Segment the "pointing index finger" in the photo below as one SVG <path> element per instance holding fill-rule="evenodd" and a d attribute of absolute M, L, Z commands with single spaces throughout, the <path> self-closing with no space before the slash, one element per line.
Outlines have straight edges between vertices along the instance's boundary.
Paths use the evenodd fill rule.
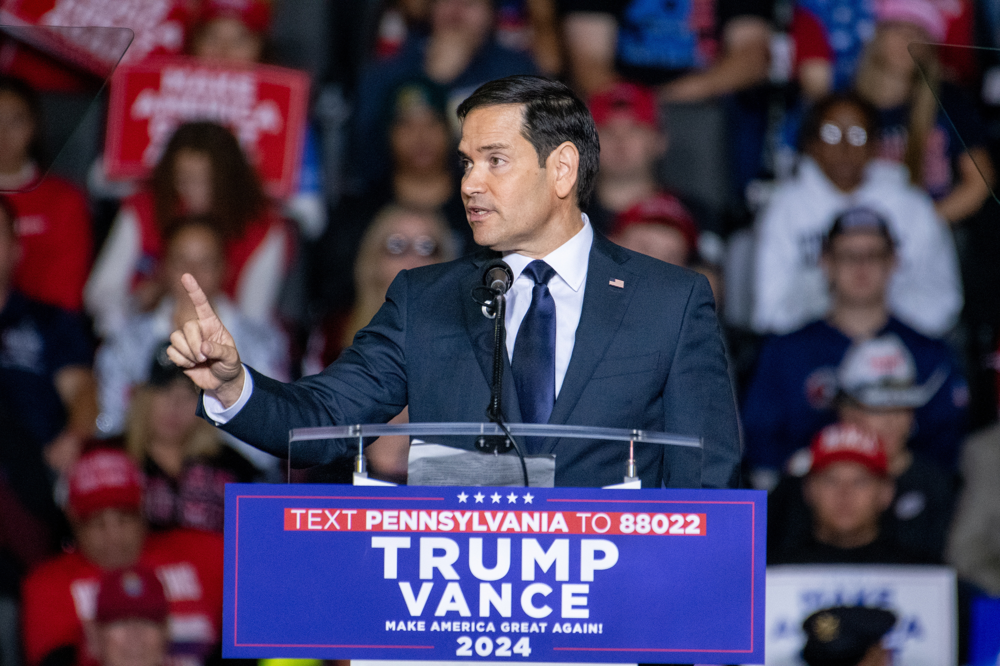
<path fill-rule="evenodd" d="M 195 308 L 195 311 L 199 321 L 203 322 L 207 320 L 217 320 L 218 318 L 202 289 L 195 278 L 190 273 L 186 273 L 181 276 L 181 281 L 187 292 L 189 297 Z"/>

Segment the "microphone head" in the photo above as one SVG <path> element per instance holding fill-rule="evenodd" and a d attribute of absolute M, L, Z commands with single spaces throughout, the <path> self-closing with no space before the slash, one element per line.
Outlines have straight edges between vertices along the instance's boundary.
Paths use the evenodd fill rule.
<path fill-rule="evenodd" d="M 513 274 L 510 268 L 504 261 L 498 259 L 489 263 L 484 269 L 484 275 L 483 279 L 484 285 L 498 293 L 504 294 L 509 290 L 513 280 Z"/>

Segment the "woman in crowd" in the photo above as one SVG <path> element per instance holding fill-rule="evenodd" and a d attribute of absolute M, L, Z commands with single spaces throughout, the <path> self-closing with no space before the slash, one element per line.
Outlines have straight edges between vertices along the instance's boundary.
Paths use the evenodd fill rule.
<path fill-rule="evenodd" d="M 337 311 L 350 305 L 351 270 L 362 238 L 377 212 L 391 202 L 417 210 L 427 210 L 443 216 L 457 240 L 457 254 L 470 250 L 474 244 L 457 183 L 457 175 L 454 168 L 454 149 L 446 118 L 446 90 L 426 78 L 418 77 L 403 82 L 395 89 L 383 114 L 383 132 L 391 160 L 391 173 L 358 195 L 345 197 L 334 216 L 336 220 L 318 247 L 320 256 L 314 264 L 320 269 L 321 297 L 326 308 Z"/>
<path fill-rule="evenodd" d="M 943 42 L 947 26 L 943 11 L 927 0 L 911 0 L 907 2 L 885 2 L 878 7 L 876 34 L 864 51 L 855 81 L 858 92 L 879 109 L 882 135 L 879 151 L 881 157 L 904 163 L 914 184 L 922 187 L 930 193 L 940 216 L 952 224 L 960 222 L 978 211 L 987 198 L 994 176 L 994 169 L 986 147 L 985 129 L 971 100 L 958 88 L 942 78 L 942 68 L 935 43 Z"/>
<path fill-rule="evenodd" d="M 387 204 L 376 216 L 363 238 L 354 265 L 354 277 L 357 288 L 354 305 L 349 311 L 331 316 L 310 340 L 310 353 L 305 362 L 304 374 L 314 374 L 336 359 L 344 348 L 350 345 L 355 334 L 370 321 L 385 301 L 385 295 L 390 285 L 400 271 L 426 266 L 455 258 L 453 241 L 446 224 L 439 214 L 425 210 L 409 208 L 396 204 Z M 365 449 L 373 475 L 393 481 L 406 481 L 408 437 L 382 437 Z M 344 465 L 336 464 L 314 480 L 350 482 Z M 408 418 L 406 409 L 390 423 L 405 423 Z"/>
<path fill-rule="evenodd" d="M 228 270 L 222 288 L 246 316 L 259 321 L 267 320 L 272 314 L 289 261 L 292 245 L 287 226 L 266 198 L 257 174 L 230 130 L 211 122 L 192 122 L 181 125 L 173 135 L 151 177 L 148 187 L 124 201 L 86 287 L 85 300 L 99 333 L 106 336 L 119 328 L 132 311 L 149 311 L 163 295 L 155 273 L 163 254 L 163 240 L 173 221 L 184 215 L 211 215 L 224 242 Z"/>
<path fill-rule="evenodd" d="M 148 382 L 136 390 L 131 406 L 125 438 L 127 450 L 146 474 L 144 514 L 153 528 L 186 527 L 221 532 L 223 527 L 225 483 L 253 482 L 261 476 L 257 468 L 220 440 L 220 432 L 195 414 L 199 393 L 196 387 L 165 355 L 165 344 L 157 350 L 150 368 Z"/>
<path fill-rule="evenodd" d="M 26 83 L 16 78 L 0 77 L 0 191 L 5 191 L 16 213 L 15 229 L 21 250 L 21 256 L 13 278 L 15 287 L 30 298 L 76 312 L 82 309 L 83 289 L 92 260 L 92 230 L 88 205 L 82 193 L 68 181 L 45 172 L 40 168 L 42 119 L 40 100 L 37 93 Z"/>
<path fill-rule="evenodd" d="M 204 61 L 225 66 L 247 66 L 270 61 L 272 49 L 267 35 L 271 22 L 271 3 L 264 0 L 204 0 L 186 48 L 189 54 Z M 327 224 L 323 180 L 322 156 L 318 136 L 310 124 L 303 137 L 303 150 L 297 189 L 283 204 L 283 212 L 297 224 L 303 238 L 313 240 L 321 234 Z"/>

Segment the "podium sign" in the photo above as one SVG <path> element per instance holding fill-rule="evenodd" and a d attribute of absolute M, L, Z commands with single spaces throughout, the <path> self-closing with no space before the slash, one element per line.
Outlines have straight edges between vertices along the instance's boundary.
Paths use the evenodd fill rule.
<path fill-rule="evenodd" d="M 382 488 L 344 486 L 228 484 L 226 497 L 223 656 L 231 658 L 287 657 L 416 660 L 496 660 L 518 662 L 634 662 L 763 663 L 766 494 L 759 491 L 714 490 L 612 490 L 573 488 L 398 487 Z"/>

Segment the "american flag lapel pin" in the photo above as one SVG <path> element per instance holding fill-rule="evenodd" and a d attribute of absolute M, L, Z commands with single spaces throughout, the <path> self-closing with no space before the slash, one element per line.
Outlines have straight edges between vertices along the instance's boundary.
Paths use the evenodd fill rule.
<path fill-rule="evenodd" d="M 624 281 L 620 279 L 613 279 L 609 281 L 609 285 L 620 289 L 624 289 Z"/>

